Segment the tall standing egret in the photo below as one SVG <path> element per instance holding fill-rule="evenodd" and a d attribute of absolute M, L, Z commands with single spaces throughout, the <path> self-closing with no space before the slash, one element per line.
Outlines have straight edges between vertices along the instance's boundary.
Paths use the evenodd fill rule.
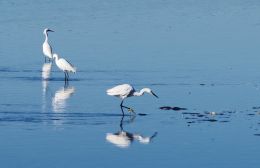
<path fill-rule="evenodd" d="M 141 96 L 145 93 L 149 93 L 157 98 L 159 97 L 149 88 L 144 88 L 139 91 L 139 92 L 134 89 L 130 84 L 120 84 L 122 85 L 118 85 L 106 91 L 108 95 L 118 97 L 122 100 L 120 105 L 121 109 L 123 107 L 128 109 L 128 110 L 133 112 L 133 109 L 130 108 L 123 105 L 124 99 L 128 98 L 126 97 L 137 96 Z M 122 110 L 123 116 L 124 114 Z"/>
<path fill-rule="evenodd" d="M 65 76 L 65 82 L 67 82 L 69 78 L 69 74 L 67 73 L 71 72 L 76 73 L 76 67 L 75 67 L 65 59 L 63 58 L 59 58 L 58 54 L 54 53 L 53 55 L 53 59 L 55 59 L 55 62 L 58 68 L 64 72 Z"/>
<path fill-rule="evenodd" d="M 48 29 L 50 28 L 45 28 L 43 32 L 43 33 L 45 36 L 45 40 L 42 46 L 43 50 L 43 54 L 45 55 L 45 63 L 46 61 L 46 56 L 49 60 L 49 61 L 53 58 L 52 53 L 52 48 L 49 43 L 48 40 L 48 32 L 53 32 L 55 31 Z"/>

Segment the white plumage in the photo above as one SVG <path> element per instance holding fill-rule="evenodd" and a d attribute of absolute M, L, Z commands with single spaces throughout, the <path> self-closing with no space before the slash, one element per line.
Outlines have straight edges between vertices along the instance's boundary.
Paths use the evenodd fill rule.
<path fill-rule="evenodd" d="M 111 96 L 121 97 L 119 98 L 124 99 L 127 97 L 133 96 L 133 92 L 135 92 L 135 90 L 131 85 L 127 84 L 121 84 L 123 85 L 119 85 L 107 90 L 107 94 Z"/>
<path fill-rule="evenodd" d="M 129 84 L 123 84 L 116 86 L 110 89 L 109 89 L 106 91 L 108 95 L 118 97 L 122 99 L 122 101 L 120 105 L 120 106 L 126 108 L 131 111 L 134 111 L 130 108 L 125 106 L 123 106 L 123 102 L 125 98 L 133 96 L 142 96 L 145 92 L 150 94 L 158 98 L 158 96 L 149 88 L 144 88 L 139 91 L 139 92 L 134 89 L 134 87 Z"/>
<path fill-rule="evenodd" d="M 58 68 L 64 72 L 65 76 L 65 81 L 69 79 L 69 77 L 68 73 L 71 72 L 76 73 L 76 67 L 75 67 L 65 59 L 63 58 L 59 58 L 58 54 L 54 53 L 53 56 L 53 57 L 55 60 L 55 62 Z"/>
<path fill-rule="evenodd" d="M 43 32 L 43 33 L 45 36 L 45 40 L 42 46 L 43 50 L 43 54 L 45 55 L 45 62 L 46 60 L 46 56 L 49 60 L 49 61 L 53 58 L 52 53 L 52 48 L 49 43 L 48 40 L 48 32 L 55 32 L 47 28 L 45 28 Z"/>

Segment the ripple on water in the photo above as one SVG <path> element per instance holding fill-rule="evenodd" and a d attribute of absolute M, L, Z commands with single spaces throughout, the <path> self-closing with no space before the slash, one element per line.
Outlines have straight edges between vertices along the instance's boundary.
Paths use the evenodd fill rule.
<path fill-rule="evenodd" d="M 110 121 L 107 119 L 110 117 L 117 117 L 122 116 L 121 114 L 105 113 L 55 113 L 51 113 L 31 112 L 0 112 L 0 123 L 15 123 L 13 124 L 21 123 L 51 123 L 57 121 L 63 124 L 72 125 L 81 125 L 85 124 L 98 125 L 105 124 Z M 127 116 L 132 116 L 130 115 L 124 115 Z"/>

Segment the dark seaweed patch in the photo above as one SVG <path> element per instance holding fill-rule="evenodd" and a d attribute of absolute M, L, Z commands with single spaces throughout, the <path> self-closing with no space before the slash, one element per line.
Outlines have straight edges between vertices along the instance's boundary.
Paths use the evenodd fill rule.
<path fill-rule="evenodd" d="M 175 107 L 165 106 L 160 107 L 161 110 L 171 110 L 178 111 L 183 110 L 187 110 L 187 108 Z"/>
<path fill-rule="evenodd" d="M 213 122 L 217 122 L 219 120 L 213 119 L 203 119 L 198 121 L 206 121 Z"/>
<path fill-rule="evenodd" d="M 218 121 L 222 123 L 230 122 L 231 121 L 225 120 L 221 120 L 223 121 Z"/>
<path fill-rule="evenodd" d="M 138 113 L 139 116 L 146 116 L 148 114 L 142 113 Z"/>

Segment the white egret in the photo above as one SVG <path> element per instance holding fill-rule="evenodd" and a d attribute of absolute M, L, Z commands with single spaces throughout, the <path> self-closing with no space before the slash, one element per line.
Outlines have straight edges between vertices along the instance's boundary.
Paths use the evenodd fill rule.
<path fill-rule="evenodd" d="M 45 55 L 45 63 L 46 61 L 46 57 L 49 58 L 49 61 L 53 58 L 52 53 L 52 48 L 49 43 L 48 40 L 48 32 L 53 32 L 55 31 L 48 29 L 50 28 L 45 28 L 43 32 L 43 33 L 45 36 L 45 40 L 42 46 L 43 50 L 43 54 Z"/>
<path fill-rule="evenodd" d="M 69 77 L 69 74 L 67 73 L 71 72 L 76 73 L 76 67 L 75 67 L 69 62 L 65 59 L 63 58 L 59 58 L 58 54 L 54 53 L 53 55 L 53 59 L 55 59 L 55 62 L 58 68 L 64 72 L 65 76 L 65 81 L 68 81 Z"/>
<path fill-rule="evenodd" d="M 158 98 L 158 96 L 149 88 L 144 88 L 139 91 L 139 92 L 134 89 L 130 84 L 122 84 L 117 86 L 116 86 L 106 91 L 108 95 L 118 97 L 122 99 L 120 106 L 121 107 L 127 108 L 128 110 L 133 112 L 133 109 L 129 108 L 130 107 L 123 106 L 123 102 L 127 97 L 136 96 L 142 96 L 145 92 L 150 94 Z"/>

